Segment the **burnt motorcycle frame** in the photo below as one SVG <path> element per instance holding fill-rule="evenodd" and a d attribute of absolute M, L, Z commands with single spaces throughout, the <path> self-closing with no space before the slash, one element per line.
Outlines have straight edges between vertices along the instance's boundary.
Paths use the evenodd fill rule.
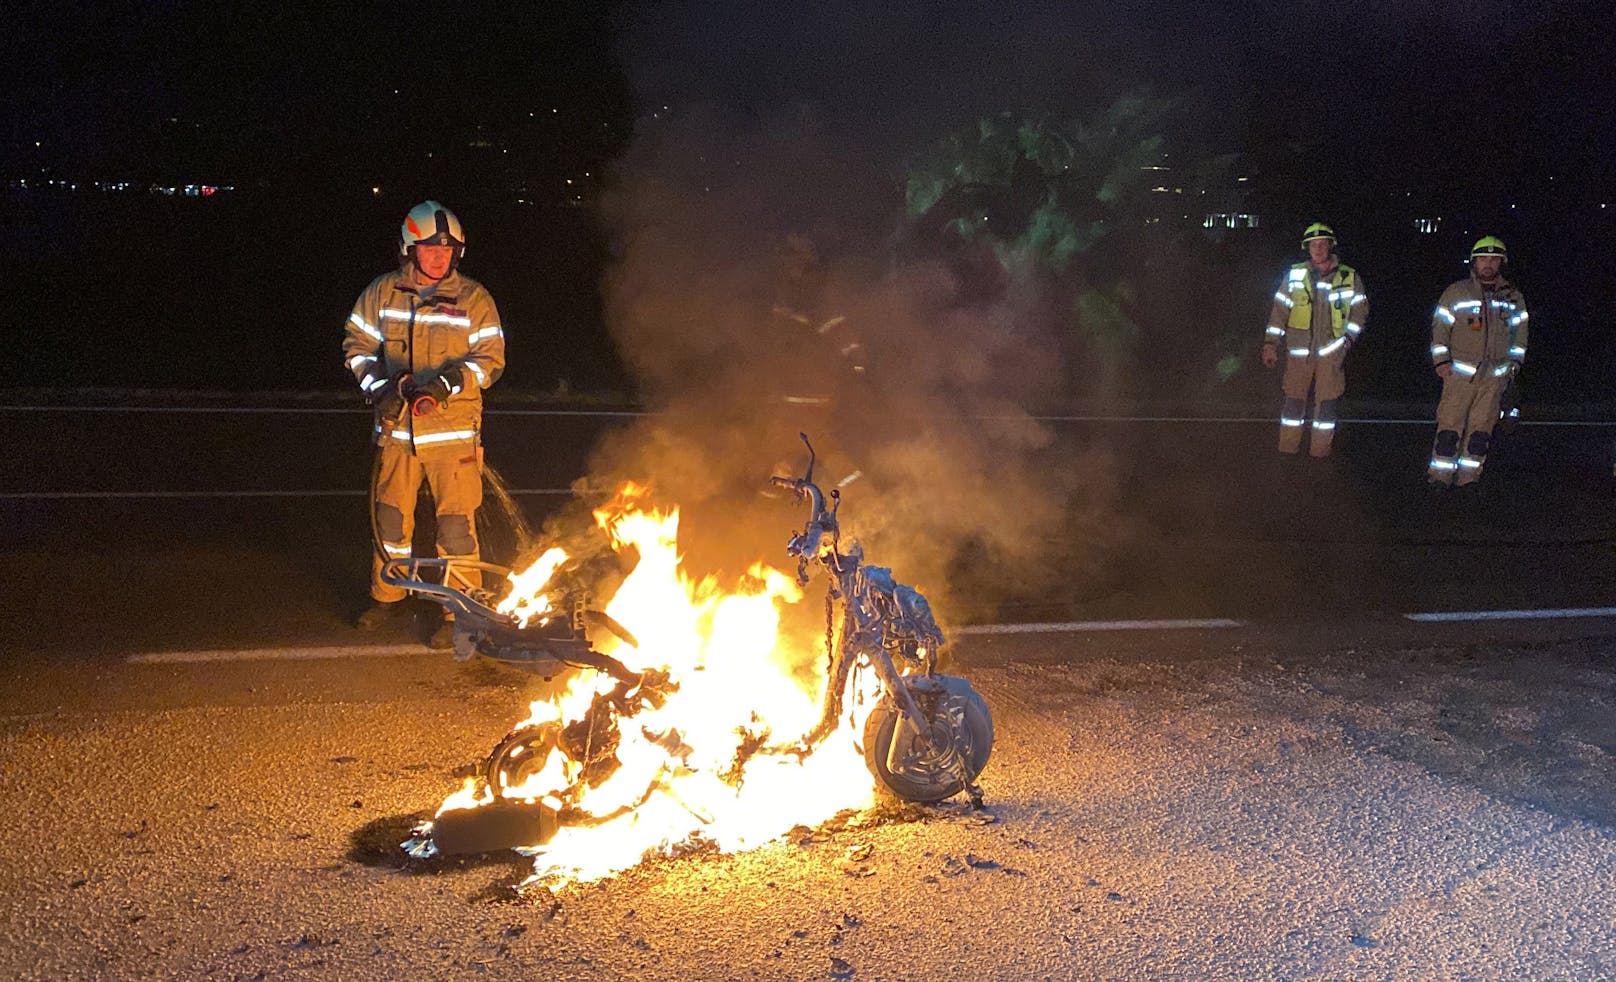
<path fill-rule="evenodd" d="M 987 705 L 965 679 L 936 671 L 944 639 L 922 595 L 896 582 L 888 569 L 867 565 L 856 545 L 843 551 L 837 517 L 841 493 L 831 491 L 831 505 L 813 480 L 814 450 L 804 434 L 810 460 L 803 477 L 770 479 L 811 505 L 807 523 L 787 544 L 788 553 L 798 559 L 797 581 L 806 586 L 815 567 L 827 571 L 827 673 L 819 721 L 805 735 L 780 743 L 758 742 L 744 754 L 808 756 L 837 727 L 854 671 L 872 670 L 881 690 L 863 730 L 864 761 L 881 785 L 902 799 L 925 803 L 941 801 L 963 792 L 980 808 L 983 794 L 976 780 L 992 754 L 993 724 Z M 488 562 L 441 558 L 394 558 L 379 549 L 382 581 L 430 601 L 454 615 L 455 658 L 483 657 L 549 678 L 577 669 L 600 672 L 615 683 L 595 696 L 584 719 L 519 727 L 497 743 L 481 770 L 492 799 L 502 801 L 558 749 L 579 765 L 575 783 L 554 793 L 559 826 L 597 825 L 634 808 L 632 804 L 601 817 L 573 806 L 585 787 L 613 773 L 619 721 L 632 719 L 646 705 L 659 706 L 678 685 L 663 671 L 636 672 L 615 657 L 595 650 L 586 634 L 592 628 L 608 631 L 633 648 L 639 644 L 629 631 L 594 606 L 587 591 L 568 590 L 557 600 L 555 615 L 538 625 L 522 627 L 514 616 L 497 611 L 495 594 L 482 588 L 460 589 L 451 583 L 482 583 L 485 573 L 504 580 L 511 570 Z M 677 733 L 670 735 L 668 771 L 678 770 Z M 655 792 L 655 779 L 640 802 Z"/>

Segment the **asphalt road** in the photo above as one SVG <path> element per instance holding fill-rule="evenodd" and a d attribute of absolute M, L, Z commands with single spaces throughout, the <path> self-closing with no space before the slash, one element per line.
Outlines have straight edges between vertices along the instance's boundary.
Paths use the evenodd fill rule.
<path fill-rule="evenodd" d="M 0 767 L 11 859 L 0 872 L 0 973 L 8 977 L 291 977 L 828 978 L 1601 978 L 1615 976 L 1616 621 L 1602 617 L 1426 623 L 1406 612 L 1600 607 L 1612 599 L 1607 430 L 1533 427 L 1498 455 L 1480 499 L 1427 498 L 1418 484 L 1427 430 L 1382 424 L 1347 427 L 1333 461 L 1273 461 L 1268 424 L 1070 423 L 1072 441 L 1104 440 L 1125 469 L 1117 521 L 1130 529 L 1112 563 L 1075 567 L 1069 591 L 1003 598 L 955 624 L 1218 617 L 1229 627 L 958 635 L 956 654 L 995 712 L 999 738 L 985 780 L 989 810 L 890 808 L 738 856 L 659 860 L 601 884 L 516 894 L 528 864 L 516 855 L 410 863 L 395 845 L 519 716 L 532 690 L 528 678 L 414 649 L 407 626 L 376 637 L 343 626 L 366 566 L 362 499 L 353 495 L 213 497 L 215 491 L 349 491 L 364 482 L 363 417 L 5 414 L 21 462 L 4 475 L 4 686 L 0 693 Z M 575 476 L 600 418 L 507 417 L 489 449 L 514 487 L 562 487 Z M 336 658 L 172 662 L 138 656 L 315 645 Z M 195 497 L 26 497 L 82 491 L 198 491 Z M 392 645 L 385 656 L 331 650 L 359 643 Z"/>
<path fill-rule="evenodd" d="M 1290 634 L 1250 630 L 1010 637 L 962 644 L 968 672 L 995 710 L 999 741 L 983 779 L 989 808 L 897 809 L 794 835 L 750 854 L 658 860 L 600 884 L 516 893 L 529 866 L 515 854 L 423 862 L 406 860 L 396 846 L 520 712 L 525 679 L 435 656 L 111 666 L 16 677 L 0 727 L 9 860 L 0 871 L 0 973 L 10 978 L 250 977 L 863 978 L 1605 978 L 1615 972 L 1616 750 L 1609 641 L 1502 645 L 1325 643 L 1302 649 Z"/>

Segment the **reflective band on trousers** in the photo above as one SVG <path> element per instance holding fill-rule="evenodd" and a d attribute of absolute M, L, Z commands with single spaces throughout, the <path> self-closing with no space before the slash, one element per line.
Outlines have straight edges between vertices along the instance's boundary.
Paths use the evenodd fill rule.
<path fill-rule="evenodd" d="M 1450 471 L 1457 469 L 1457 463 L 1450 459 L 1445 459 L 1433 458 L 1428 466 L 1432 469 Z"/>
<path fill-rule="evenodd" d="M 1458 466 L 1467 469 L 1480 469 L 1483 465 L 1482 461 L 1467 456 L 1459 458 Z"/>
<path fill-rule="evenodd" d="M 1281 422 L 1283 426 L 1292 427 L 1300 427 L 1304 425 L 1305 420 L 1301 419 L 1283 418 L 1282 417 Z"/>
<path fill-rule="evenodd" d="M 1523 358 L 1526 353 L 1526 350 L 1524 346 L 1516 345 L 1509 349 L 1508 354 L 1513 357 Z"/>
<path fill-rule="evenodd" d="M 1336 426 L 1336 421 L 1325 421 L 1315 420 L 1312 425 L 1315 430 L 1333 430 Z"/>
<path fill-rule="evenodd" d="M 425 444 L 473 439 L 477 435 L 477 430 L 459 430 L 416 436 L 414 441 L 417 446 Z"/>
<path fill-rule="evenodd" d="M 396 545 L 389 543 L 384 543 L 384 548 L 387 553 L 392 556 L 397 556 L 406 557 L 410 556 L 412 551 L 411 546 L 407 545 Z"/>

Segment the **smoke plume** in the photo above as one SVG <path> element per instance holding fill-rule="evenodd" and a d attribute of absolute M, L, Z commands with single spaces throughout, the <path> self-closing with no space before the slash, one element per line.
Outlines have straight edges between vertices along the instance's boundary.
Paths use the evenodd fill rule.
<path fill-rule="evenodd" d="M 605 487 L 627 479 L 651 482 L 661 500 L 680 503 L 687 561 L 695 570 L 734 576 L 759 557 L 784 566 L 787 532 L 802 524 L 804 505 L 768 492 L 771 473 L 801 475 L 809 457 L 797 434 L 808 434 L 818 455 L 814 478 L 825 488 L 841 485 L 843 537 L 857 538 L 869 561 L 888 566 L 930 595 L 942 612 L 989 609 L 998 596 L 1037 589 L 1054 571 L 1050 553 L 1075 532 L 1069 505 L 1081 486 L 1090 501 L 1108 498 L 1101 465 L 1082 473 L 1049 426 L 1026 409 L 1063 390 L 1059 318 L 1012 281 L 983 302 L 963 279 L 968 273 L 908 246 L 903 214 L 902 159 L 872 160 L 842 148 L 810 113 L 760 126 L 702 112 L 648 119 L 622 168 L 606 215 L 621 256 L 606 282 L 607 320 L 654 416 L 608 439 L 595 453 L 588 483 Z M 1097 513 L 1084 521 L 1098 532 Z"/>

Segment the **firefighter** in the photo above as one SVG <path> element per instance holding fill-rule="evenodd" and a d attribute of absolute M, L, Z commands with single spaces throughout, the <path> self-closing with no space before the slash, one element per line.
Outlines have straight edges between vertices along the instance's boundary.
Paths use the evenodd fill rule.
<path fill-rule="evenodd" d="M 1287 352 L 1282 384 L 1284 398 L 1278 444 L 1280 452 L 1293 455 L 1300 451 L 1310 395 L 1314 404 L 1309 451 L 1314 458 L 1329 455 L 1337 422 L 1337 404 L 1345 389 L 1344 361 L 1347 349 L 1361 336 L 1368 314 L 1368 300 L 1361 274 L 1340 262 L 1335 250 L 1336 238 L 1332 228 L 1319 222 L 1306 227 L 1301 243 L 1309 258 L 1291 266 L 1274 296 L 1262 351 L 1263 366 L 1272 368 L 1278 360 L 1278 347 L 1283 343 Z"/>
<path fill-rule="evenodd" d="M 1443 381 L 1437 412 L 1437 428 L 1427 480 L 1437 488 L 1470 486 L 1480 478 L 1499 413 L 1502 394 L 1524 362 L 1528 341 L 1527 309 L 1521 293 L 1501 275 L 1508 251 L 1502 241 L 1490 235 L 1477 240 L 1470 253 L 1471 275 L 1446 287 L 1433 313 L 1430 353 L 1435 372 Z"/>
<path fill-rule="evenodd" d="M 401 226 L 398 270 L 378 276 L 359 297 L 348 320 L 342 347 L 347 366 L 374 407 L 376 456 L 373 510 L 377 540 L 370 585 L 371 605 L 358 617 L 358 626 L 373 630 L 401 610 L 406 591 L 381 582 L 381 556 L 410 558 L 417 494 L 424 477 L 436 506 L 435 543 L 439 557 L 477 560 L 479 551 L 474 515 L 482 500 L 481 445 L 482 391 L 498 381 L 505 367 L 504 331 L 493 299 L 481 284 L 457 271 L 467 243 L 459 219 L 441 203 L 429 200 L 410 209 Z M 447 615 L 428 640 L 434 649 L 452 646 L 452 617 Z M 476 580 L 451 580 L 449 584 L 463 589 L 482 585 Z"/>

